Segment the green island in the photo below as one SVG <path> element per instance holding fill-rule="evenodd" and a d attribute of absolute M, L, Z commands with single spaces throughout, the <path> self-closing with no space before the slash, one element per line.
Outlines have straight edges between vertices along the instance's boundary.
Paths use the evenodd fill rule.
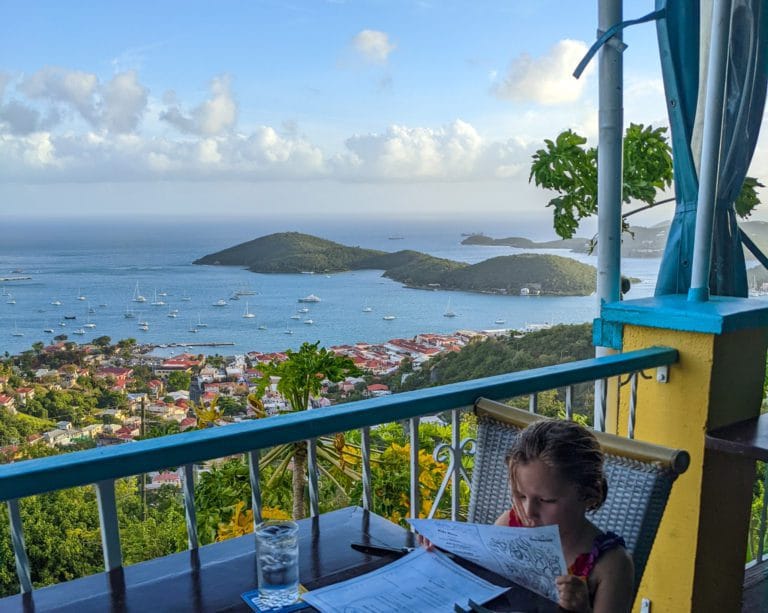
<path fill-rule="evenodd" d="M 329 273 L 356 270 L 384 270 L 383 276 L 417 289 L 434 289 L 517 295 L 521 294 L 561 296 L 572 295 L 589 295 L 595 291 L 595 267 L 565 257 L 550 255 L 528 254 L 500 256 L 473 265 L 432 256 L 412 250 L 404 250 L 390 253 L 381 251 L 347 246 L 325 239 L 296 232 L 267 235 L 199 258 L 193 264 L 204 265 L 241 266 L 255 273 Z"/>
<path fill-rule="evenodd" d="M 670 226 L 667 221 L 650 227 L 631 226 L 622 234 L 621 257 L 642 258 L 660 258 L 663 254 Z M 525 249 L 562 249 L 580 253 L 589 253 L 593 247 L 592 240 L 580 236 L 569 239 L 537 242 L 521 237 L 493 238 L 483 233 L 470 233 L 461 243 L 462 245 L 485 246 L 506 246 Z M 738 226 L 751 239 L 763 253 L 768 253 L 768 222 L 758 221 L 741 221 Z M 754 256 L 745 249 L 746 260 L 754 261 Z"/>

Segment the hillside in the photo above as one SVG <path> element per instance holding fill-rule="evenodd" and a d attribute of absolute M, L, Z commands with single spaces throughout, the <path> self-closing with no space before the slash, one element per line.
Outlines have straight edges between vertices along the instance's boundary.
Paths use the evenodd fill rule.
<path fill-rule="evenodd" d="M 298 273 L 303 271 L 322 272 L 336 272 L 362 268 L 359 262 L 385 255 L 384 252 L 356 247 L 348 247 L 332 241 L 309 235 L 296 232 L 288 232 L 268 235 L 205 256 L 194 261 L 194 264 L 209 265 L 242 266 L 259 273 Z"/>
<path fill-rule="evenodd" d="M 441 286 L 445 289 L 459 289 L 471 291 L 488 291 L 489 287 L 495 293 L 519 294 L 523 288 L 527 288 L 533 293 L 537 291 L 545 295 L 589 295 L 596 290 L 596 272 L 594 267 L 569 258 L 554 255 L 521 254 L 509 256 L 500 256 L 466 267 L 448 272 L 442 277 Z"/>
<path fill-rule="evenodd" d="M 590 239 L 576 237 L 571 239 L 536 242 L 526 238 L 520 237 L 511 237 L 495 239 L 483 234 L 473 234 L 461 241 L 461 245 L 500 246 L 507 246 L 525 249 L 567 249 L 575 251 L 579 251 L 589 246 Z"/>
<path fill-rule="evenodd" d="M 670 223 L 663 223 L 651 227 L 631 226 L 629 233 L 623 233 L 621 252 L 623 257 L 644 258 L 661 258 L 666 244 Z M 481 234 L 472 234 L 463 240 L 461 244 L 466 245 L 493 246 L 507 246 L 525 249 L 566 249 L 574 252 L 588 253 L 592 247 L 591 240 L 582 238 L 537 242 L 521 237 L 494 238 Z M 741 221 L 738 225 L 764 253 L 768 254 L 768 222 L 756 221 Z M 748 260 L 754 260 L 753 256 L 745 249 L 745 255 Z"/>
<path fill-rule="evenodd" d="M 334 272 L 369 269 L 383 270 L 385 276 L 410 287 L 428 289 L 443 289 L 506 294 L 518 294 L 526 286 L 532 294 L 565 295 L 588 295 L 595 290 L 595 268 L 570 259 L 558 256 L 530 254 L 498 257 L 473 265 L 435 257 L 415 251 L 407 250 L 390 253 L 356 247 L 348 247 L 335 242 L 304 234 L 293 232 L 268 235 L 200 258 L 193 263 L 207 265 L 242 266 L 254 272 L 263 273 Z"/>

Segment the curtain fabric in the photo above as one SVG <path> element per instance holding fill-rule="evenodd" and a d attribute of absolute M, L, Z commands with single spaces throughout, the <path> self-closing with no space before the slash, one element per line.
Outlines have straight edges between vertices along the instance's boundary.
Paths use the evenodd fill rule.
<path fill-rule="evenodd" d="M 754 152 L 765 103 L 768 74 L 768 13 L 765 0 L 733 0 L 719 173 L 714 216 L 712 254 L 710 274 L 710 293 L 714 295 L 746 297 L 748 292 L 745 262 L 734 207 Z M 682 0 L 657 0 L 657 9 L 663 9 L 666 15 L 657 22 L 657 33 L 671 130 L 676 198 L 676 206 L 657 280 L 656 294 L 686 294 L 690 286 L 698 191 L 698 133 L 697 112 L 701 118 L 705 95 L 709 18 L 699 10 L 699 3 Z M 700 38 L 700 26 L 706 33 Z"/>

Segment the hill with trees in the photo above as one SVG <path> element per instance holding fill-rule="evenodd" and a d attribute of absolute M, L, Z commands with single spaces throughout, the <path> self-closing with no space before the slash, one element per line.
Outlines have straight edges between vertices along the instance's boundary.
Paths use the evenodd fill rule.
<path fill-rule="evenodd" d="M 404 250 L 392 253 L 347 246 L 324 239 L 295 232 L 268 235 L 203 257 L 193 263 L 203 265 L 243 266 L 255 273 L 338 272 L 352 270 L 383 270 L 385 276 L 413 288 L 458 290 L 489 293 L 518 294 L 525 286 L 535 293 L 553 295 L 588 295 L 595 291 L 595 268 L 561 256 L 530 254 L 498 257 L 472 265 L 437 257 L 411 250 Z"/>

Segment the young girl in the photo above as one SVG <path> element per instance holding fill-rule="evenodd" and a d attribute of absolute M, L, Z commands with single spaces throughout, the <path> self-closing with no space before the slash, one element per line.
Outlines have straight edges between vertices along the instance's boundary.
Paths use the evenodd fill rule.
<path fill-rule="evenodd" d="M 556 578 L 560 606 L 570 611 L 601 613 L 617 613 L 631 610 L 633 598 L 633 564 L 621 538 L 612 533 L 603 533 L 586 518 L 585 513 L 600 507 L 607 496 L 607 484 L 603 471 L 603 456 L 596 438 L 590 431 L 574 422 L 558 420 L 544 420 L 531 424 L 519 434 L 507 458 L 514 506 L 497 519 L 496 524 L 512 527 L 558 525 L 564 554 L 569 574 Z"/>

